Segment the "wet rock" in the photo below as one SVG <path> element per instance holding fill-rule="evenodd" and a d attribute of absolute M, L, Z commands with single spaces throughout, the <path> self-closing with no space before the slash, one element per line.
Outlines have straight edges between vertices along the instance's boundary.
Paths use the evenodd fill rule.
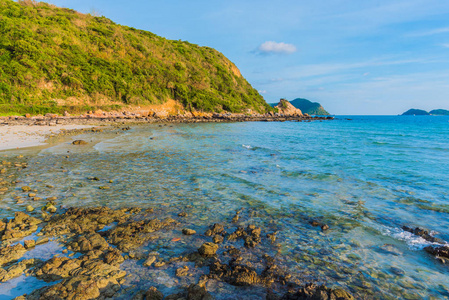
<path fill-rule="evenodd" d="M 134 221 L 121 225 L 119 225 L 110 231 L 108 233 L 108 241 L 118 247 L 118 249 L 124 252 L 128 252 L 133 249 L 140 247 L 143 243 L 156 237 L 149 235 L 149 234 L 167 227 L 173 227 L 178 224 L 176 221 L 170 218 L 162 220 L 154 219 L 139 221 Z"/>
<path fill-rule="evenodd" d="M 176 270 L 176 276 L 180 277 L 187 276 L 189 273 L 188 274 L 189 268 L 186 266 L 179 268 Z"/>
<path fill-rule="evenodd" d="M 182 212 L 177 215 L 180 217 L 186 217 L 189 215 L 185 212 Z"/>
<path fill-rule="evenodd" d="M 41 263 L 41 261 L 36 259 L 26 259 L 28 260 L 23 260 L 18 263 L 11 266 L 6 270 L 4 269 L 0 269 L 0 282 L 5 282 L 11 279 L 21 276 L 25 270 L 35 266 L 36 265 L 40 263 Z"/>
<path fill-rule="evenodd" d="M 26 240 L 25 239 L 24 244 L 25 249 L 30 249 L 34 247 L 35 247 L 36 243 L 34 240 Z"/>
<path fill-rule="evenodd" d="M 34 211 L 34 208 L 30 205 L 29 204 L 26 208 L 27 211 L 30 212 Z"/>
<path fill-rule="evenodd" d="M 154 256 L 150 255 L 145 261 L 143 264 L 144 266 L 149 267 L 156 261 L 156 256 Z"/>
<path fill-rule="evenodd" d="M 145 300 L 162 300 L 164 297 L 164 295 L 154 287 L 150 287 L 145 294 Z"/>
<path fill-rule="evenodd" d="M 198 250 L 199 254 L 206 257 L 215 255 L 219 247 L 219 246 L 213 243 L 207 242 L 208 243 L 204 243 Z"/>
<path fill-rule="evenodd" d="M 196 231 L 191 229 L 184 228 L 182 231 L 183 234 L 186 235 L 192 235 L 196 234 Z"/>
<path fill-rule="evenodd" d="M 154 263 L 154 267 L 158 268 L 162 267 L 166 265 L 166 262 L 162 261 L 159 261 Z"/>
<path fill-rule="evenodd" d="M 402 229 L 415 235 L 419 236 L 428 241 L 434 243 L 438 243 L 442 244 L 446 243 L 442 240 L 438 238 L 436 238 L 430 235 L 429 231 L 418 227 L 414 228 L 415 229 L 405 226 L 403 226 Z"/>
<path fill-rule="evenodd" d="M 212 300 L 215 298 L 209 293 L 208 293 L 204 285 L 196 284 L 191 284 L 188 289 L 187 299 L 190 300 Z"/>
<path fill-rule="evenodd" d="M 430 253 L 432 255 L 441 262 L 445 264 L 449 264 L 449 246 L 437 246 L 439 247 L 433 246 L 428 246 L 424 248 L 426 252 Z"/>
<path fill-rule="evenodd" d="M 117 266 L 124 262 L 124 259 L 121 253 L 118 249 L 113 248 L 107 252 L 104 257 L 104 262 L 111 265 Z"/>
<path fill-rule="evenodd" d="M 237 228 L 235 232 L 234 232 L 228 236 L 228 240 L 232 241 L 241 238 L 243 239 L 245 243 L 244 242 L 245 247 L 250 248 L 252 248 L 256 246 L 261 242 L 261 238 L 260 236 L 261 232 L 261 228 L 254 225 L 247 225 L 249 226 L 245 229 L 242 227 Z"/>
<path fill-rule="evenodd" d="M 49 238 L 47 237 L 39 237 L 36 241 L 36 245 L 39 245 L 44 244 L 48 242 L 49 242 Z"/>
<path fill-rule="evenodd" d="M 71 143 L 74 145 L 84 145 L 88 144 L 86 141 L 82 140 L 76 140 Z"/>
<path fill-rule="evenodd" d="M 223 236 L 219 235 L 215 235 L 213 238 L 213 242 L 216 244 L 219 244 L 223 242 L 224 240 Z"/>
<path fill-rule="evenodd" d="M 80 234 L 86 232 L 98 231 L 106 225 L 113 223 L 113 222 L 122 223 L 130 218 L 132 214 L 127 214 L 127 212 L 134 212 L 134 210 L 125 209 L 115 210 L 105 207 L 98 207 L 94 208 L 70 208 L 63 214 L 52 216 L 48 223 L 42 230 L 43 233 L 47 235 L 57 236 L 72 233 Z"/>
<path fill-rule="evenodd" d="M 325 231 L 329 229 L 330 228 L 327 224 L 323 224 L 321 227 L 322 230 Z"/>
<path fill-rule="evenodd" d="M 23 192 L 27 192 L 31 191 L 31 188 L 28 186 L 24 186 L 21 188 Z"/>
<path fill-rule="evenodd" d="M 71 248 L 73 251 L 82 252 L 84 253 L 93 250 L 105 250 L 109 248 L 109 244 L 106 241 L 100 234 L 93 232 L 78 237 L 78 239 L 70 244 Z"/>
<path fill-rule="evenodd" d="M 390 270 L 392 273 L 398 276 L 403 276 L 405 275 L 405 271 L 399 268 L 393 267 L 391 267 Z"/>
<path fill-rule="evenodd" d="M 274 234 L 267 234 L 267 238 L 270 240 L 271 244 L 274 244 L 276 242 L 277 236 L 277 232 L 272 233 Z"/>
<path fill-rule="evenodd" d="M 354 298 L 353 296 L 344 290 L 340 289 L 330 289 L 323 285 L 322 286 L 318 286 L 314 284 L 307 284 L 307 285 L 294 292 L 288 292 L 280 299 L 285 300 L 329 300 L 333 299 L 338 300 L 353 300 Z"/>
<path fill-rule="evenodd" d="M 227 233 L 224 230 L 224 226 L 221 224 L 216 223 L 208 230 L 205 233 L 206 236 L 212 236 L 217 234 L 221 234 L 224 235 Z"/>
<path fill-rule="evenodd" d="M 248 266 L 237 264 L 231 261 L 230 265 L 222 264 L 218 261 L 211 265 L 210 270 L 210 278 L 218 280 L 223 280 L 233 285 L 238 286 L 248 286 L 260 283 L 261 281 L 256 271 L 252 268 Z"/>
<path fill-rule="evenodd" d="M 64 257 L 55 257 L 44 263 L 42 267 L 36 270 L 34 275 L 38 278 L 43 280 L 47 282 L 56 281 L 64 278 L 68 278 L 72 271 L 81 267 L 82 261 L 78 259 L 71 259 Z"/>
<path fill-rule="evenodd" d="M 22 212 L 15 212 L 15 218 L 11 220 L 7 223 L 2 222 L 5 228 L 2 235 L 0 232 L 1 240 L 5 240 L 15 238 L 21 238 L 30 235 L 38 229 L 37 225 L 41 223 L 41 220 L 30 216 Z M 0 224 L 0 227 L 2 227 L 2 224 Z"/>

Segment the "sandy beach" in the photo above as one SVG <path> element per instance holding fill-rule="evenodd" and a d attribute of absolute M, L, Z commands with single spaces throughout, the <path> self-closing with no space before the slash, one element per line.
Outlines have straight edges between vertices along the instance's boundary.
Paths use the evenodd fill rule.
<path fill-rule="evenodd" d="M 67 130 L 87 128 L 92 126 L 86 125 L 67 125 L 45 126 L 35 126 L 21 125 L 13 126 L 8 125 L 0 127 L 0 150 L 14 149 L 37 146 L 45 145 L 46 137 L 50 134 L 56 134 L 63 130 Z"/>

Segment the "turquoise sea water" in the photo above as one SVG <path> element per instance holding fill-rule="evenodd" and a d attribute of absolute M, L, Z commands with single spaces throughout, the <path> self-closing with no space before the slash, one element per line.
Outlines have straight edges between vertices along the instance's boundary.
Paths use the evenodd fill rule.
<path fill-rule="evenodd" d="M 19 180 L 35 188 L 46 197 L 57 196 L 61 204 L 67 206 L 86 206 L 105 205 L 113 207 L 133 206 L 150 207 L 163 203 L 167 211 L 179 212 L 188 204 L 194 217 L 191 227 L 202 233 L 213 222 L 229 222 L 236 211 L 242 208 L 251 213 L 246 216 L 267 231 L 277 230 L 283 267 L 296 274 L 301 280 L 325 283 L 331 286 L 344 286 L 360 298 L 397 299 L 438 299 L 449 297 L 449 266 L 441 264 L 422 249 L 431 243 L 402 230 L 402 226 L 427 228 L 438 238 L 449 241 L 449 117 L 423 116 L 349 116 L 321 122 L 273 122 L 221 123 L 136 126 L 124 133 L 85 134 L 79 137 L 90 142 L 87 147 L 74 147 L 68 142 L 41 149 L 4 152 L 5 156 L 22 153 L 29 157 L 29 167 L 21 173 Z M 2 216 L 11 216 L 16 209 L 23 209 L 27 204 L 15 205 L 11 195 L 5 195 L 0 205 Z M 317 220 L 330 226 L 326 232 L 310 225 L 310 220 Z M 165 248 L 167 255 L 186 249 Z M 93 176 L 100 178 L 98 183 L 87 182 L 86 178 Z M 98 190 L 105 185 L 109 185 L 109 190 Z M 56 187 L 52 189 L 44 187 L 50 183 Z"/>

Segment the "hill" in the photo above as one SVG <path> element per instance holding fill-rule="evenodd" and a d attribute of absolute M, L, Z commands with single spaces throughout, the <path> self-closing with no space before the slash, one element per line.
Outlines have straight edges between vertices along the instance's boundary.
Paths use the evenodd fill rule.
<path fill-rule="evenodd" d="M 402 114 L 403 115 L 428 115 L 430 114 L 426 111 L 418 109 L 411 109 L 407 111 Z"/>
<path fill-rule="evenodd" d="M 291 101 L 290 102 L 292 105 L 299 109 L 304 113 L 306 113 L 310 115 L 330 115 L 321 105 L 321 104 L 316 102 L 312 102 L 306 99 L 300 98 L 298 98 Z"/>
<path fill-rule="evenodd" d="M 435 109 L 437 110 L 433 110 L 429 112 L 429 114 L 434 115 L 449 115 L 449 110 L 441 109 Z"/>
<path fill-rule="evenodd" d="M 306 113 L 310 115 L 319 115 L 323 116 L 326 115 L 330 115 L 321 105 L 321 104 L 316 102 L 312 102 L 306 99 L 301 98 L 297 98 L 294 100 L 289 102 L 296 108 L 299 109 L 302 113 Z M 270 104 L 273 108 L 274 107 L 279 104 L 277 103 L 272 103 Z"/>
<path fill-rule="evenodd" d="M 222 54 L 214 49 L 181 41 L 169 40 L 149 32 L 119 25 L 106 18 L 79 13 L 71 9 L 59 8 L 49 4 L 29 0 L 25 1 L 0 0 L 0 114 L 22 113 L 60 113 L 64 111 L 75 112 L 98 108 L 105 109 L 117 108 L 128 105 L 139 106 L 164 103 L 171 98 L 181 103 L 188 109 L 195 109 L 201 111 L 217 111 L 242 112 L 249 108 L 259 112 L 264 112 L 271 109 L 260 94 L 243 78 L 237 67 Z"/>

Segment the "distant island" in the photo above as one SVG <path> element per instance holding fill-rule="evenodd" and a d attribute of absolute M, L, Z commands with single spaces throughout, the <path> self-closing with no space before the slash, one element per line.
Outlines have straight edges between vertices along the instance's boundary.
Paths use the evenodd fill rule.
<path fill-rule="evenodd" d="M 410 115 L 449 115 L 449 110 L 442 109 L 438 109 L 432 110 L 429 112 L 419 109 L 410 109 L 402 114 L 403 116 Z"/>
<path fill-rule="evenodd" d="M 325 110 L 321 105 L 320 103 L 316 102 L 312 102 L 309 100 L 302 98 L 297 98 L 289 102 L 296 108 L 302 111 L 302 113 L 310 115 L 318 115 L 322 116 L 326 115 L 330 115 L 330 113 Z M 279 104 L 275 103 L 271 103 L 270 105 L 274 107 Z"/>

